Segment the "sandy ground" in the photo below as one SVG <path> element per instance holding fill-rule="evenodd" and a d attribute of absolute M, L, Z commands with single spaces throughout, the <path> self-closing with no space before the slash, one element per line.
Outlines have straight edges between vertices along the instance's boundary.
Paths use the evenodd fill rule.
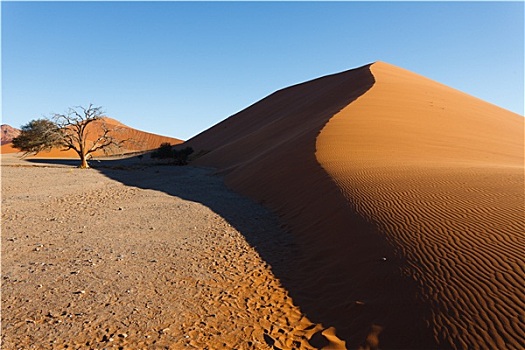
<path fill-rule="evenodd" d="M 295 246 L 289 235 L 281 229 L 276 217 L 259 205 L 226 189 L 220 177 L 214 176 L 210 169 L 187 167 L 151 166 L 135 162 L 101 162 L 98 169 L 83 170 L 73 167 L 69 161 L 58 165 L 56 161 L 26 162 L 3 154 L 2 174 L 2 349 L 59 349 L 63 348 L 102 349 L 174 349 L 187 348 L 210 349 L 284 349 L 321 347 L 335 340 L 332 329 L 310 322 L 295 304 L 272 270 L 278 270 L 279 276 L 286 276 Z"/>

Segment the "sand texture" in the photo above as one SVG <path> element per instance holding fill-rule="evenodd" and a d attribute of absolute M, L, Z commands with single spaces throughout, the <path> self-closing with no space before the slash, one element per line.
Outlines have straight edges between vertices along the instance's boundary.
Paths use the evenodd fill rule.
<path fill-rule="evenodd" d="M 278 91 L 188 141 L 202 155 L 194 164 L 217 167 L 224 174 L 228 186 L 261 202 L 278 213 L 298 243 L 292 277 L 282 284 L 310 319 L 329 328 L 351 348 L 456 349 L 483 349 L 492 348 L 521 349 L 525 347 L 524 293 L 525 277 L 523 256 L 525 249 L 524 224 L 524 118 L 520 116 L 395 66 L 380 62 L 361 68 L 321 78 Z"/>
<path fill-rule="evenodd" d="M 345 344 L 335 337 L 331 328 L 309 322 L 275 274 L 286 276 L 296 248 L 290 236 L 283 232 L 275 216 L 259 205 L 226 189 L 221 180 L 206 169 L 164 166 L 145 166 L 141 163 L 104 161 L 99 169 L 83 170 L 67 165 L 21 161 L 14 158 L 2 164 L 2 349 L 177 349 L 186 348 L 209 349 L 312 349 L 331 344 L 336 348 Z"/>

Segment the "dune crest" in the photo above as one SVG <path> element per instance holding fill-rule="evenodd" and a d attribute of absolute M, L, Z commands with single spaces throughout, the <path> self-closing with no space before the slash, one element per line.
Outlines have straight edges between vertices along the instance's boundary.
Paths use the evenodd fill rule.
<path fill-rule="evenodd" d="M 278 91 L 186 142 L 202 155 L 195 164 L 216 167 L 225 174 L 228 186 L 264 203 L 278 213 L 300 245 L 300 251 L 283 283 L 296 303 L 314 322 L 324 324 L 324 344 L 338 337 L 350 348 L 520 348 L 524 346 L 523 321 L 517 317 L 524 311 L 523 298 L 524 273 L 519 254 L 523 251 L 523 118 L 515 114 L 403 69 L 379 62 L 356 69 L 316 79 Z"/>
<path fill-rule="evenodd" d="M 523 268 L 520 264 L 524 249 L 523 146 L 523 118 L 517 115 L 402 69 L 383 63 L 370 66 L 376 82 L 366 94 L 331 119 L 317 139 L 317 159 L 344 194 L 361 215 L 372 221 L 406 260 L 403 272 L 418 282 L 422 298 L 432 309 L 428 320 L 439 346 L 458 348 L 521 348 L 524 343 L 523 324 L 518 315 L 524 311 L 523 290 L 517 287 L 525 285 Z"/>

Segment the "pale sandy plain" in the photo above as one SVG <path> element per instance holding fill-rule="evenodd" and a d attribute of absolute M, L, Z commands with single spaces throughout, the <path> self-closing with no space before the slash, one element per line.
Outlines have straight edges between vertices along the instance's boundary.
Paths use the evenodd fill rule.
<path fill-rule="evenodd" d="M 122 166 L 75 174 L 94 178 L 85 186 L 73 179 L 62 196 L 59 188 L 36 190 L 43 205 L 25 197 L 20 172 L 43 169 L 9 167 L 12 199 L 5 197 L 9 230 L 36 231 L 34 238 L 2 236 L 2 253 L 12 255 L 13 278 L 27 284 L 41 274 L 57 271 L 56 281 L 44 295 L 44 283 L 36 282 L 37 293 L 15 281 L 2 286 L 4 300 L 7 287 L 32 292 L 33 298 L 3 301 L 3 319 L 18 308 L 5 309 L 7 304 L 38 308 L 26 321 L 8 322 L 10 333 L 34 335 L 40 326 L 44 333 L 62 329 L 72 342 L 79 327 L 85 327 L 87 347 L 121 346 L 140 347 L 139 341 L 176 348 L 189 344 L 199 348 L 259 348 L 468 349 L 525 349 L 524 192 L 524 118 L 398 67 L 379 62 L 353 70 L 328 76 L 280 90 L 182 144 L 193 147 L 200 156 L 191 165 L 205 168 L 141 168 Z M 278 220 L 248 201 L 223 204 L 223 197 L 238 196 L 206 187 L 221 186 L 210 167 L 223 176 L 228 187 L 259 202 L 280 216 Z M 63 295 L 93 311 L 84 323 L 77 322 L 77 313 Z M 60 176 L 53 171 L 80 171 L 67 168 L 48 168 L 49 180 Z M 42 215 L 34 219 L 24 207 L 37 205 Z M 57 310 L 42 306 L 47 297 L 59 301 Z M 78 216 L 73 227 L 64 219 Z M 55 246 L 46 246 L 41 237 L 49 238 Z M 57 260 L 50 266 L 44 265 L 49 257 Z M 32 257 L 46 252 L 45 260 Z M 171 325 L 158 323 L 166 317 Z M 184 246 L 183 236 L 191 242 Z"/>
<path fill-rule="evenodd" d="M 293 260 L 295 246 L 289 236 L 283 232 L 276 217 L 261 206 L 228 190 L 212 170 L 184 167 L 147 165 L 147 160 L 105 160 L 97 164 L 98 170 L 82 170 L 74 167 L 75 160 L 63 161 L 52 159 L 21 161 L 10 155 L 2 155 L 2 349 L 252 349 L 297 348 L 312 349 L 329 343 L 333 330 L 310 322 L 296 305 L 272 270 L 284 276 L 288 273 L 287 262 Z"/>

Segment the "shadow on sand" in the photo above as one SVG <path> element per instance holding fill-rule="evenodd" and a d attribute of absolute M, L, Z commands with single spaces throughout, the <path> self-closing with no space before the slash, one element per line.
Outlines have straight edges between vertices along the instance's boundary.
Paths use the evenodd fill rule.
<path fill-rule="evenodd" d="M 333 294 L 338 297 L 340 293 L 332 293 L 329 288 L 346 290 L 346 284 L 322 283 L 307 282 L 308 277 L 297 273 L 304 247 L 294 240 L 294 236 L 284 230 L 277 215 L 250 199 L 227 189 L 222 178 L 217 174 L 215 169 L 188 166 L 184 167 L 158 163 L 145 156 L 141 158 L 135 157 L 115 159 L 102 159 L 90 163 L 91 167 L 102 174 L 127 186 L 158 191 L 190 201 L 201 203 L 223 218 L 242 235 L 268 265 L 295 302 L 313 323 L 322 323 L 325 327 L 336 326 L 338 332 L 351 348 L 358 348 L 359 339 L 364 339 L 367 333 L 349 338 L 350 327 L 357 327 L 353 324 L 348 325 L 348 312 L 352 312 L 357 322 L 368 325 L 375 321 L 369 317 L 383 314 L 386 310 L 376 310 L 368 315 L 361 315 L 353 304 L 347 306 L 353 310 L 340 310 L 341 306 L 337 304 L 333 305 L 333 310 L 327 312 L 320 309 L 327 302 L 319 299 Z M 428 340 L 427 328 L 422 324 L 421 329 L 408 332 L 420 334 L 412 339 L 402 339 L 405 348 L 417 348 L 411 344 L 421 344 L 421 338 L 424 344 L 431 344 L 433 340 Z M 78 160 L 42 159 L 30 159 L 29 162 L 43 166 L 78 166 Z M 390 335 L 386 334 L 385 338 L 396 337 L 396 332 L 403 332 L 405 322 L 399 322 L 400 329 L 393 329 Z M 407 316 L 406 324 L 419 324 L 411 318 Z M 395 294 L 399 286 L 391 286 L 391 293 Z M 327 344 L 324 340 L 318 343 L 319 348 Z M 405 305 L 393 305 L 394 308 L 403 309 Z M 360 332 L 365 332 L 367 328 L 359 327 Z M 316 278 L 329 278 L 318 274 Z"/>
<path fill-rule="evenodd" d="M 186 166 L 177 166 L 150 160 L 149 155 L 142 158 L 135 157 L 114 159 L 102 159 L 90 162 L 91 168 L 106 176 L 127 186 L 158 191 L 190 201 L 201 203 L 223 218 L 233 227 L 242 234 L 250 245 L 255 248 L 260 257 L 268 264 L 274 274 L 286 289 L 290 270 L 290 263 L 293 259 L 296 247 L 293 241 L 293 237 L 282 229 L 278 217 L 267 209 L 248 198 L 229 190 L 224 184 L 223 179 L 216 173 L 215 169 L 209 168 Z M 79 160 L 59 159 L 29 159 L 25 161 L 39 166 L 78 167 Z"/>
<path fill-rule="evenodd" d="M 213 168 L 185 166 L 177 166 L 144 158 L 130 157 L 128 158 L 104 159 L 89 162 L 91 168 L 114 180 L 128 186 L 159 191 L 190 201 L 201 203 L 225 219 L 232 226 L 244 235 L 250 245 L 256 248 L 261 257 L 271 266 L 273 271 L 277 276 L 285 270 L 284 265 L 286 256 L 292 245 L 292 237 L 282 229 L 277 216 L 259 204 L 248 198 L 227 189 L 222 179 Z M 37 159 L 25 159 L 33 165 L 55 167 L 78 167 L 80 161 L 73 159 Z"/>
<path fill-rule="evenodd" d="M 78 160 L 70 159 L 52 159 L 50 158 L 46 159 L 34 158 L 30 158 L 28 159 L 22 159 L 25 161 L 34 165 L 42 166 L 57 167 L 78 167 L 79 163 L 79 161 Z"/>

